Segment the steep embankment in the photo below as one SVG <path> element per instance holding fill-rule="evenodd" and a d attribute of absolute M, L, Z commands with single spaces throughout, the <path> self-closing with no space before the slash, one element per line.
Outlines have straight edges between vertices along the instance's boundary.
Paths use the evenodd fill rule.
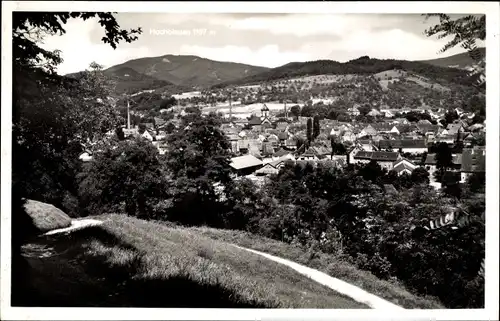
<path fill-rule="evenodd" d="M 414 296 L 398 286 L 378 279 L 330 256 L 321 255 L 320 261 L 306 259 L 307 253 L 293 246 L 242 232 L 201 228 L 184 228 L 174 227 L 161 223 L 145 221 L 121 215 L 109 215 L 99 218 L 104 224 L 72 232 L 42 236 L 24 247 L 24 254 L 30 268 L 25 273 L 22 283 L 15 285 L 22 290 L 15 293 L 31 292 L 31 296 L 19 295 L 13 298 L 13 305 L 42 306 L 94 306 L 111 307 L 115 306 L 154 307 L 252 307 L 303 308 L 358 308 L 379 307 L 374 301 L 383 302 L 354 287 L 344 286 L 342 291 L 355 289 L 358 294 L 344 295 L 305 276 L 303 272 L 244 249 L 238 248 L 235 244 L 262 251 L 308 265 L 405 308 L 441 308 L 439 303 Z M 307 275 L 319 274 L 308 269 Z M 329 285 L 339 286 L 340 280 Z M 181 289 L 190 289 L 186 295 Z"/>

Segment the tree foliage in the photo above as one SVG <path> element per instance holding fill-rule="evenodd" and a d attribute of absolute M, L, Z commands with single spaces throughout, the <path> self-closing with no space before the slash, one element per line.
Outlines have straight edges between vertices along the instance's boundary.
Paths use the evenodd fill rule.
<path fill-rule="evenodd" d="M 158 150 L 147 140 L 138 137 L 138 139 L 121 141 L 117 144 L 110 144 L 103 150 L 95 154 L 92 162 L 86 163 L 79 175 L 81 179 L 79 186 L 79 194 L 87 212 L 92 214 L 123 211 L 129 215 L 147 218 L 153 218 L 153 207 L 163 198 L 167 196 L 167 175 L 159 158 Z"/>
<path fill-rule="evenodd" d="M 308 118 L 307 122 L 307 126 L 306 133 L 307 140 L 309 143 L 312 142 L 313 138 L 313 123 L 311 118 Z"/>
<path fill-rule="evenodd" d="M 107 43 L 115 50 L 118 44 L 123 41 L 130 43 L 138 39 L 138 35 L 142 33 L 141 28 L 126 30 L 120 28 L 115 18 L 111 12 L 33 12 L 24 12 L 18 11 L 13 13 L 13 54 L 14 64 L 19 66 L 38 69 L 51 74 L 56 73 L 56 68 L 62 61 L 59 50 L 51 51 L 40 48 L 39 43 L 48 35 L 62 35 L 66 33 L 64 26 L 70 19 L 80 19 L 87 20 L 93 18 L 98 18 L 99 24 L 104 28 L 105 36 L 101 39 L 103 43 Z"/>
<path fill-rule="evenodd" d="M 425 30 L 425 35 L 429 37 L 437 35 L 438 39 L 442 39 L 451 36 L 454 38 L 444 45 L 440 52 L 444 52 L 458 45 L 467 50 L 469 54 L 476 64 L 473 66 L 473 70 L 470 74 L 475 81 L 476 86 L 484 89 L 486 80 L 485 75 L 485 59 L 481 52 L 477 47 L 476 40 L 485 40 L 486 36 L 486 15 L 469 15 L 453 20 L 449 15 L 440 13 L 438 14 L 425 14 L 425 18 L 435 17 L 439 17 L 439 23 Z"/>
<path fill-rule="evenodd" d="M 77 79 L 62 77 L 56 74 L 56 66 L 62 62 L 59 51 L 50 51 L 39 47 L 45 36 L 65 33 L 64 24 L 71 18 L 88 19 L 97 16 L 106 33 L 103 41 L 114 47 L 122 41 L 131 42 L 141 30 L 127 31 L 120 29 L 112 13 L 62 13 L 40 12 L 13 12 L 13 18 L 13 165 L 13 184 L 19 185 L 19 195 L 50 203 L 74 215 L 78 215 L 77 186 L 75 178 L 79 168 L 78 156 L 83 150 L 93 147 L 91 143 L 102 138 L 107 131 L 112 130 L 120 120 L 113 108 L 113 101 L 109 99 L 113 86 L 102 75 L 102 68 L 95 63 Z"/>

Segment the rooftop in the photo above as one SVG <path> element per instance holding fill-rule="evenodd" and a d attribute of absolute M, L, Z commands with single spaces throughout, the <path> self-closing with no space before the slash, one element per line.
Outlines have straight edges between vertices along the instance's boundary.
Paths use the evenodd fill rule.
<path fill-rule="evenodd" d="M 230 166 L 235 169 L 240 169 L 258 166 L 262 165 L 262 161 L 252 155 L 243 155 L 245 156 L 240 156 L 232 158 L 231 157 L 231 161 Z"/>

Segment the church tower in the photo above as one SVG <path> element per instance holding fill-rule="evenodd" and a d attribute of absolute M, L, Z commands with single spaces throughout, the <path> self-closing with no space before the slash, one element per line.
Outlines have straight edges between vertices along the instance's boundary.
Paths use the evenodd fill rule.
<path fill-rule="evenodd" d="M 262 119 L 268 118 L 269 116 L 269 108 L 265 105 L 267 104 L 263 104 L 263 107 L 261 109 L 261 113 Z"/>

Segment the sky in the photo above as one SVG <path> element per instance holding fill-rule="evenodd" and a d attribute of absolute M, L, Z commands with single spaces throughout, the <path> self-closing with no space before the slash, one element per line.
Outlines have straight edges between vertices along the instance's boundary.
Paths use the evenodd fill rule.
<path fill-rule="evenodd" d="M 84 70 L 94 61 L 106 67 L 110 67 L 136 58 L 161 56 L 169 54 L 178 55 L 194 55 L 218 61 L 229 61 L 273 68 L 292 62 L 330 59 L 343 62 L 366 55 L 374 58 L 389 59 L 422 60 L 444 57 L 465 51 L 457 46 L 443 54 L 437 54 L 448 39 L 428 38 L 423 34 L 424 30 L 435 23 L 434 19 L 427 20 L 419 14 L 272 14 L 230 13 L 218 14 L 214 13 L 192 14 L 177 13 L 173 14 L 157 13 L 119 13 L 115 15 L 120 26 L 125 29 L 141 27 L 143 31 L 138 40 L 132 43 L 121 43 L 116 50 L 100 41 L 105 32 L 95 19 L 85 21 L 76 19 L 70 20 L 65 26 L 66 34 L 47 37 L 42 47 L 52 50 L 57 49 L 61 50 L 64 62 L 58 68 L 59 74 L 64 74 Z"/>

